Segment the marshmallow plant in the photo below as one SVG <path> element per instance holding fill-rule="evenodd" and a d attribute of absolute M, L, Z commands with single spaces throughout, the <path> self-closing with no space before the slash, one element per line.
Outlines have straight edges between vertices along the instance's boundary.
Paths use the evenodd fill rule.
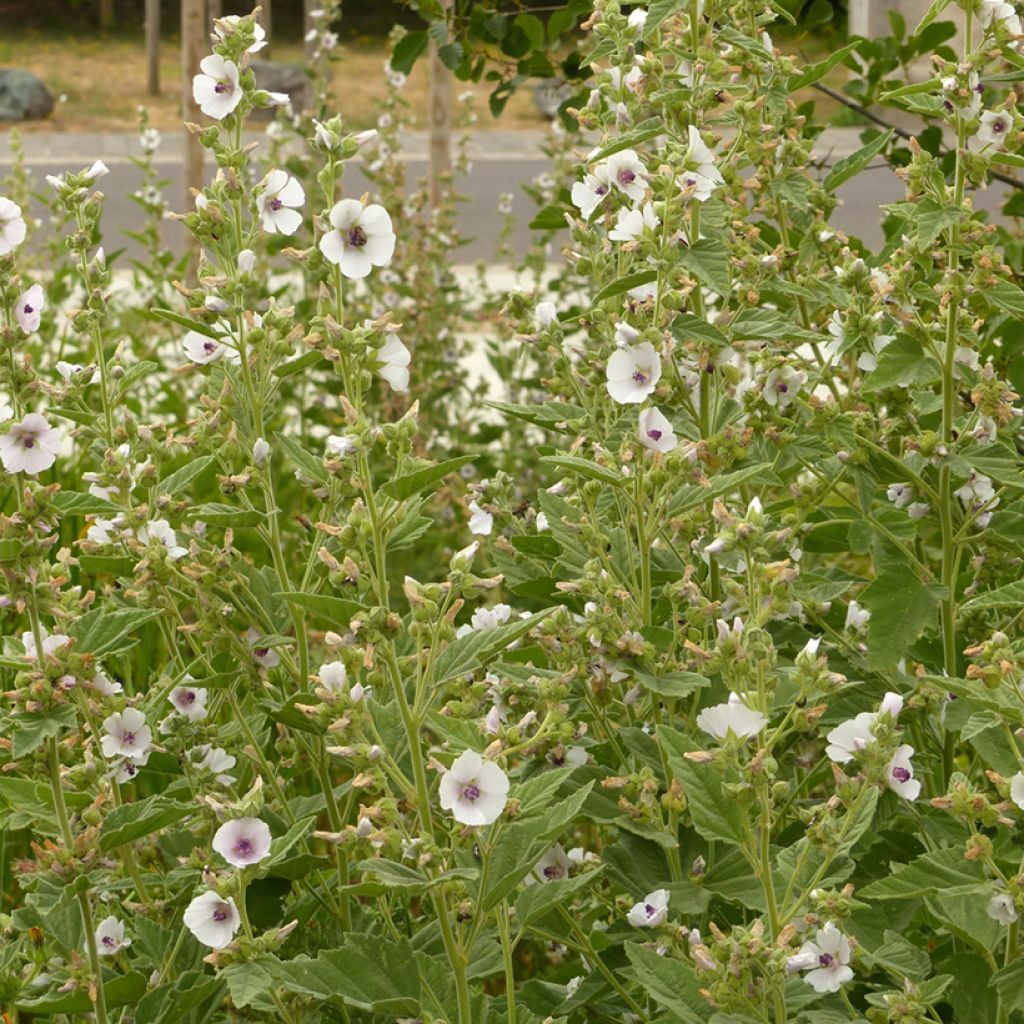
<path fill-rule="evenodd" d="M 469 306 L 450 272 L 453 200 L 432 215 L 423 192 L 399 196 L 396 144 L 402 80 L 393 69 L 376 141 L 330 117 L 278 121 L 261 163 L 242 133 L 249 113 L 283 100 L 256 88 L 249 61 L 265 41 L 254 16 L 219 20 L 195 87 L 212 177 L 180 216 L 201 254 L 191 276 L 174 272 L 151 232 L 163 200 L 140 203 L 148 265 L 119 290 L 101 240 L 103 164 L 50 180 L 50 200 L 68 239 L 44 239 L 21 185 L 0 201 L 0 548 L 3 702 L 0 723 L 1 1004 L 12 1019 L 275 1021 L 618 1022 L 736 1024 L 1013 1021 L 1024 1003 L 1018 929 L 1024 894 L 1017 834 L 1024 806 L 1018 428 L 1019 249 L 973 212 L 992 165 L 1024 163 L 1006 84 L 1020 60 L 1014 5 L 976 3 L 955 64 L 944 45 L 932 78 L 891 89 L 893 101 L 948 121 L 950 165 L 913 146 L 879 252 L 831 226 L 839 187 L 883 152 L 883 134 L 823 172 L 812 159 L 813 111 L 795 93 L 849 59 L 858 44 L 805 68 L 773 46 L 773 9 L 753 1 L 695 0 L 627 9 L 601 0 L 587 22 L 592 91 L 580 99 L 574 181 L 561 183 L 569 146 L 555 144 L 558 176 L 530 187 L 549 204 L 536 220 L 565 246 L 565 273 L 508 297 L 484 347 L 508 389 L 487 407 L 459 364 Z M 346 166 L 358 154 L 369 161 L 373 193 L 354 195 Z M 328 22 L 316 15 L 317 61 L 332 49 Z M 143 122 L 143 152 L 160 143 Z"/>

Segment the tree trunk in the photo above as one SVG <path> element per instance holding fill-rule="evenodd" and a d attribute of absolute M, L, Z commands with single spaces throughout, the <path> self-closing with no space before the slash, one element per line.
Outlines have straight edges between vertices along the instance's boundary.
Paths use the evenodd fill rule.
<path fill-rule="evenodd" d="M 160 92 L 160 67 L 159 63 L 160 23 L 161 19 L 160 0 L 145 0 L 145 25 L 147 60 L 147 86 L 149 95 L 158 96 Z"/>
<path fill-rule="evenodd" d="M 429 173 L 432 207 L 438 207 L 441 203 L 444 186 L 443 179 L 451 174 L 452 165 L 451 152 L 452 118 L 452 74 L 439 58 L 437 42 L 432 38 L 430 45 L 429 72 L 429 104 L 430 108 Z M 440 0 L 447 11 L 450 6 L 450 0 Z"/>
<path fill-rule="evenodd" d="M 193 97 L 192 84 L 193 77 L 200 72 L 199 65 L 207 50 L 205 26 L 205 0 L 182 0 L 181 8 L 182 70 L 182 108 L 184 120 L 197 124 L 201 121 L 201 113 Z M 189 212 L 195 207 L 191 189 L 201 189 L 204 183 L 203 164 L 203 152 L 198 137 L 185 129 L 184 190 L 184 211 Z M 186 238 L 190 253 L 188 278 L 194 282 L 198 265 L 199 249 L 198 243 L 190 233 Z"/>
<path fill-rule="evenodd" d="M 258 16 L 259 23 L 264 28 L 267 38 L 267 45 L 259 53 L 259 57 L 266 60 L 271 59 L 272 20 L 271 0 L 260 0 L 260 10 Z"/>
<path fill-rule="evenodd" d="M 100 0 L 99 7 L 99 22 L 100 28 L 104 31 L 110 31 L 114 26 L 114 7 L 113 0 Z"/>
<path fill-rule="evenodd" d="M 207 31 L 212 31 L 212 24 L 213 20 L 218 19 L 222 17 L 222 4 L 221 0 L 207 0 L 206 9 L 207 7 L 207 20 L 206 25 Z"/>

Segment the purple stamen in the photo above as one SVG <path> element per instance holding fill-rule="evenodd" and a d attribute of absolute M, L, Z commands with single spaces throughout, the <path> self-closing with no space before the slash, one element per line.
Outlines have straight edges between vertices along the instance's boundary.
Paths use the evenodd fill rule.
<path fill-rule="evenodd" d="M 628 169 L 620 172 L 618 176 L 618 180 L 622 185 L 626 185 L 630 184 L 634 181 L 636 176 L 635 173 Z"/>
<path fill-rule="evenodd" d="M 242 856 L 248 856 L 252 851 L 252 842 L 247 838 L 243 837 L 236 842 L 235 847 L 236 853 Z"/>
<path fill-rule="evenodd" d="M 652 917 L 656 916 L 658 912 L 656 908 L 649 904 L 645 904 L 644 909 L 645 913 L 647 917 Z"/>
<path fill-rule="evenodd" d="M 212 354 L 216 350 L 217 346 L 213 341 L 206 341 L 203 345 L 204 352 L 208 354 Z"/>
<path fill-rule="evenodd" d="M 182 704 L 188 705 L 194 702 L 196 698 L 195 692 L 190 690 L 181 690 L 179 693 L 179 699 Z"/>
<path fill-rule="evenodd" d="M 892 775 L 895 780 L 901 783 L 905 783 L 909 781 L 911 777 L 911 773 L 907 769 L 900 766 L 898 766 L 892 769 Z"/>
<path fill-rule="evenodd" d="M 227 919 L 228 915 L 227 908 L 223 905 L 219 905 L 213 912 L 212 916 L 215 921 L 222 922 Z"/>
<path fill-rule="evenodd" d="M 127 732 L 123 734 L 122 741 L 123 744 L 131 746 L 135 744 L 136 740 L 135 734 L 131 732 Z"/>
<path fill-rule="evenodd" d="M 223 94 L 233 92 L 233 86 L 228 82 L 218 81 L 215 86 L 215 92 L 218 94 Z"/>
<path fill-rule="evenodd" d="M 34 312 L 34 308 L 30 305 L 26 304 L 23 310 L 25 314 L 31 314 Z"/>
<path fill-rule="evenodd" d="M 23 440 L 23 445 L 26 449 L 30 449 L 34 448 L 35 443 L 35 439 L 31 437 L 24 437 Z"/>
<path fill-rule="evenodd" d="M 784 383 L 779 383 L 777 386 L 777 390 L 782 393 L 788 393 L 788 386 Z"/>
<path fill-rule="evenodd" d="M 463 788 L 462 793 L 463 798 L 472 802 L 478 799 L 481 795 L 480 790 L 475 784 L 468 784 Z"/>
<path fill-rule="evenodd" d="M 833 956 L 827 953 L 822 953 L 819 957 L 819 962 L 822 967 L 827 968 L 831 967 L 834 962 Z"/>
<path fill-rule="evenodd" d="M 347 241 L 350 246 L 360 248 L 366 245 L 367 239 L 366 235 L 362 228 L 356 225 L 349 229 L 347 236 Z"/>
<path fill-rule="evenodd" d="M 268 205 L 272 211 L 276 212 L 282 208 L 284 204 L 279 198 L 275 197 L 276 198 L 271 199 Z"/>
<path fill-rule="evenodd" d="M 663 432 L 659 430 L 655 429 L 647 430 L 647 436 L 656 442 L 660 440 L 663 436 Z"/>
<path fill-rule="evenodd" d="M 544 868 L 542 872 L 545 878 L 551 880 L 560 878 L 564 875 L 562 869 L 556 865 L 549 865 Z"/>
<path fill-rule="evenodd" d="M 645 384 L 647 380 L 647 374 L 638 368 L 634 372 L 632 376 L 633 380 L 640 384 Z"/>

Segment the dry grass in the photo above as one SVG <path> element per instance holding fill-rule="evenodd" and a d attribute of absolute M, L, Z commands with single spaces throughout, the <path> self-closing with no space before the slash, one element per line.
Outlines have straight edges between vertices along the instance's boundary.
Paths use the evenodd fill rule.
<path fill-rule="evenodd" d="M 0 66 L 15 66 L 34 71 L 60 100 L 51 118 L 44 122 L 26 122 L 17 126 L 24 131 L 132 131 L 137 126 L 139 105 L 147 106 L 154 126 L 167 131 L 180 126 L 181 78 L 180 48 L 177 39 L 163 44 L 161 51 L 161 95 L 155 98 L 146 94 L 146 62 L 142 37 L 61 36 L 54 32 L 17 34 L 6 30 L 0 38 Z M 338 47 L 343 59 L 335 66 L 333 89 L 336 107 L 353 129 L 369 127 L 375 122 L 373 103 L 385 93 L 383 66 L 387 55 L 383 42 L 371 40 L 353 40 Z M 536 111 L 529 88 L 513 97 L 499 121 L 492 118 L 487 107 L 488 86 L 455 82 L 456 95 L 470 89 L 476 95 L 480 130 L 542 127 L 544 121 Z M 427 99 L 426 61 L 419 61 L 403 91 L 420 125 L 426 125 Z M 298 60 L 301 56 L 301 44 L 279 44 L 274 51 L 274 60 Z"/>

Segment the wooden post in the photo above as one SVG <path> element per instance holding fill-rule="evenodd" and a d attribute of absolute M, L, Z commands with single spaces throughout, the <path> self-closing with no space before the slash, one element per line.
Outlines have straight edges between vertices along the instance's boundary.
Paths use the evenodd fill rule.
<path fill-rule="evenodd" d="M 114 26 L 114 9 L 113 0 L 100 0 L 99 7 L 99 22 L 100 28 L 104 31 L 110 31 Z"/>
<path fill-rule="evenodd" d="M 160 23 L 161 19 L 160 0 L 145 0 L 145 26 L 147 61 L 147 79 L 149 95 L 157 97 L 160 93 L 160 70 L 159 61 Z"/>
<path fill-rule="evenodd" d="M 451 148 L 452 124 L 452 74 L 439 58 L 437 42 L 432 38 L 430 43 L 429 74 L 430 135 L 429 142 L 429 170 L 431 205 L 435 208 L 441 204 L 444 187 L 443 178 L 451 174 L 452 167 Z M 450 0 L 440 0 L 446 12 L 450 6 Z"/>
<path fill-rule="evenodd" d="M 200 63 L 206 52 L 205 23 L 205 0 L 182 0 L 181 6 L 182 72 L 182 109 L 184 120 L 196 124 L 200 123 L 201 113 L 193 97 L 192 82 L 194 76 L 200 72 Z M 190 212 L 193 208 L 192 188 L 201 189 L 204 184 L 203 161 L 203 150 L 198 137 L 186 129 L 184 139 L 184 212 Z M 189 277 L 193 281 L 196 271 L 199 249 L 198 243 L 190 233 L 187 240 L 191 253 Z"/>
<path fill-rule="evenodd" d="M 272 20 L 271 0 L 260 0 L 260 7 L 258 15 L 258 22 L 265 29 L 267 40 L 267 44 L 258 54 L 259 58 L 266 60 L 271 60 Z"/>

